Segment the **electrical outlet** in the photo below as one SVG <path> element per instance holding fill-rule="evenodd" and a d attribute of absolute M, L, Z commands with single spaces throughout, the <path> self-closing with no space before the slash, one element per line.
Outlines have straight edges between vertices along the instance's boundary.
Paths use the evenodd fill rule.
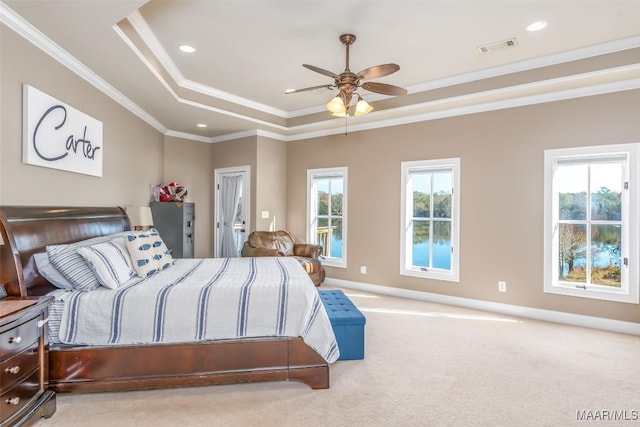
<path fill-rule="evenodd" d="M 506 292 L 507 290 L 506 286 L 506 282 L 504 281 L 499 281 L 498 284 L 498 291 L 501 292 Z"/>
<path fill-rule="evenodd" d="M 361 274 L 367 274 L 367 267 L 368 266 L 364 265 L 360 267 L 360 270 Z"/>

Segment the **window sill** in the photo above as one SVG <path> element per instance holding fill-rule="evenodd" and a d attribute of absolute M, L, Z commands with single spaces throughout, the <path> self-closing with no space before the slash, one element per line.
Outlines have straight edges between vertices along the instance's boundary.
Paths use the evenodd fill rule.
<path fill-rule="evenodd" d="M 635 295 L 623 291 L 617 292 L 593 289 L 584 289 L 556 284 L 549 286 L 545 286 L 544 292 L 547 293 L 559 295 L 602 300 L 606 301 L 636 304 L 640 303 L 637 292 Z"/>
<path fill-rule="evenodd" d="M 446 272 L 435 270 L 421 271 L 423 270 L 415 270 L 403 269 L 400 271 L 400 275 L 405 276 L 415 277 L 427 279 L 436 280 L 455 282 L 459 282 L 459 276 L 451 272 Z"/>
<path fill-rule="evenodd" d="M 343 268 L 347 268 L 347 266 L 346 262 L 337 261 L 335 260 L 325 259 L 321 258 L 321 264 L 325 267 Z"/>

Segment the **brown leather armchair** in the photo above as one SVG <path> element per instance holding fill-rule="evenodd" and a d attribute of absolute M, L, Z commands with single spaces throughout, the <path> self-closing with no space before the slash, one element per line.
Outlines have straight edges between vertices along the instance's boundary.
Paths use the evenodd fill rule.
<path fill-rule="evenodd" d="M 324 281 L 325 275 L 325 271 L 320 261 L 320 255 L 322 251 L 322 246 L 304 243 L 296 243 L 292 235 L 287 230 L 279 230 L 277 231 L 254 231 L 248 236 L 248 240 L 244 244 L 241 253 L 243 257 L 280 256 L 294 256 L 306 270 L 315 285 L 318 286 Z"/>

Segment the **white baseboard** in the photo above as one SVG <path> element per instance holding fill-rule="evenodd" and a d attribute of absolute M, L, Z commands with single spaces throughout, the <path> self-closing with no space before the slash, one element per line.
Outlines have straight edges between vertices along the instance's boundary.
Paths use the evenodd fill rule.
<path fill-rule="evenodd" d="M 358 290 L 397 297 L 428 301 L 443 304 L 457 306 L 539 320 L 622 333 L 636 335 L 640 335 L 640 323 L 636 323 L 548 310 L 492 302 L 411 290 L 338 279 L 328 278 L 323 282 L 326 285 Z"/>

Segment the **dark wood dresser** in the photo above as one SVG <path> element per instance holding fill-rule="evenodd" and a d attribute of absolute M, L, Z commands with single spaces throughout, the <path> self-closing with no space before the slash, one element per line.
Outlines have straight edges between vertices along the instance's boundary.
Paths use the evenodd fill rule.
<path fill-rule="evenodd" d="M 52 297 L 12 298 L 0 299 L 0 426 L 26 426 L 34 423 L 41 417 L 51 417 L 56 410 L 55 393 L 48 389 L 48 346 L 46 325 L 49 305 L 53 299 Z"/>

